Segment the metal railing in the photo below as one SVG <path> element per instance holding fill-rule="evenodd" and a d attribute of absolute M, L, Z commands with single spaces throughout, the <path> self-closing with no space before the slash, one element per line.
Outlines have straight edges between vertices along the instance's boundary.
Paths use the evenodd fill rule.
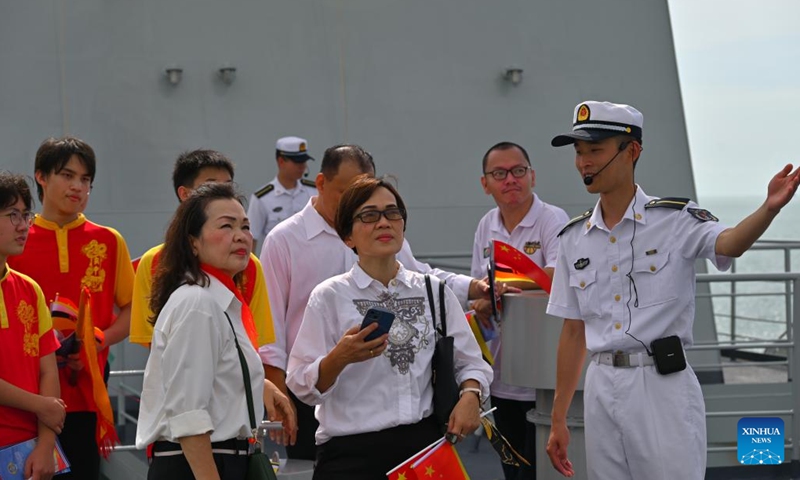
<path fill-rule="evenodd" d="M 757 416 L 791 416 L 792 435 L 785 437 L 793 440 L 785 446 L 792 449 L 792 461 L 800 461 L 800 428 L 800 382 L 792 381 L 800 371 L 800 347 L 795 340 L 792 329 L 797 320 L 797 310 L 793 307 L 800 302 L 800 273 L 730 273 L 726 274 L 699 274 L 696 282 L 710 285 L 727 284 L 731 287 L 729 293 L 698 294 L 698 297 L 730 298 L 732 304 L 730 309 L 731 327 L 730 341 L 724 342 L 719 341 L 719 333 L 717 342 L 698 344 L 686 349 L 690 351 L 716 350 L 773 349 L 787 351 L 786 360 L 759 362 L 733 362 L 724 365 L 732 368 L 752 366 L 786 366 L 791 387 L 791 408 L 775 410 L 747 410 L 707 411 L 706 418 Z M 786 329 L 778 339 L 770 340 L 750 335 L 736 334 L 737 313 L 734 299 L 746 296 L 768 296 L 785 297 L 786 305 L 785 309 L 786 319 L 782 321 L 752 317 L 744 320 L 772 324 L 776 323 L 785 324 Z M 425 255 L 418 258 L 440 268 L 451 268 L 455 270 L 468 270 L 469 253 Z M 125 411 L 126 397 L 139 397 L 141 392 L 122 381 L 117 384 L 117 425 L 124 425 L 128 422 L 136 424 L 137 419 Z M 737 292 L 735 286 L 740 283 L 779 282 L 783 285 L 784 292 L 749 293 Z M 759 250 L 783 250 L 786 268 L 791 268 L 791 250 L 800 249 L 800 242 L 766 242 L 752 247 Z M 110 371 L 111 377 L 143 376 L 144 370 Z M 735 446 L 709 447 L 709 453 L 735 451 Z M 693 365 L 696 369 L 709 368 L 720 368 L 721 364 L 708 365 Z M 134 450 L 134 445 L 120 445 L 114 451 Z"/>

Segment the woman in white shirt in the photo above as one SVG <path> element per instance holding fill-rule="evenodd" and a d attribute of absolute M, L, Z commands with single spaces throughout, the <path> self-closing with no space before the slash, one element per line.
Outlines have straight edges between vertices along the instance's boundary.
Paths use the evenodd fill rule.
<path fill-rule="evenodd" d="M 151 351 L 145 371 L 136 441 L 137 448 L 144 448 L 153 442 L 153 457 L 148 474 L 148 480 L 174 479 L 243 479 L 247 468 L 248 439 L 252 434 L 245 392 L 244 376 L 235 341 L 239 343 L 249 371 L 256 423 L 260 423 L 266 405 L 269 419 L 283 419 L 288 441 L 292 441 L 297 424 L 289 400 L 264 378 L 264 370 L 257 352 L 257 338 L 252 316 L 238 288 L 252 248 L 252 237 L 241 199 L 229 183 L 210 183 L 202 186 L 180 205 L 169 227 L 155 274 L 151 307 L 156 316 Z"/>
<path fill-rule="evenodd" d="M 424 275 L 407 270 L 394 258 L 403 245 L 406 216 L 404 203 L 395 188 L 384 180 L 364 176 L 360 178 L 342 194 L 336 219 L 336 230 L 345 243 L 358 254 L 358 262 L 348 273 L 330 278 L 316 287 L 311 295 L 297 339 L 289 357 L 287 385 L 302 401 L 316 406 L 315 413 L 320 425 L 316 433 L 317 459 L 313 480 L 371 480 L 384 478 L 387 472 L 441 436 L 441 429 L 433 417 L 431 367 L 435 338 Z M 486 397 L 492 377 L 491 368 L 483 361 L 477 344 L 467 324 L 460 304 L 450 288 L 446 288 L 447 333 L 454 337 L 456 375 L 462 394 L 449 419 L 447 431 L 459 438 L 478 428 L 481 399 Z M 389 333 L 372 340 L 364 340 L 378 325 L 372 324 L 361 330 L 360 326 L 367 309 L 380 305 L 397 315 Z M 432 278 L 434 292 L 438 292 L 438 279 Z M 438 294 L 434 297 L 438 314 Z"/>

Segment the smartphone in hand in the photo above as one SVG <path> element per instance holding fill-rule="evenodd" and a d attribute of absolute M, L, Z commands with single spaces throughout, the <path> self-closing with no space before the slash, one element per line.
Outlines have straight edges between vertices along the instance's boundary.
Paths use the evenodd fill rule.
<path fill-rule="evenodd" d="M 361 325 L 361 330 L 372 323 L 378 323 L 378 328 L 365 337 L 365 341 L 371 341 L 389 332 L 390 329 L 395 318 L 395 314 L 389 310 L 378 306 L 369 309 L 366 313 Z"/>

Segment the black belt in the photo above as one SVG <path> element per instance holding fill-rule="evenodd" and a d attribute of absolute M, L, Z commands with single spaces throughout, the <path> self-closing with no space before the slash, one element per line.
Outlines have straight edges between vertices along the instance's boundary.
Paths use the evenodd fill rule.
<path fill-rule="evenodd" d="M 248 455 L 249 443 L 248 439 L 230 439 L 225 441 L 211 442 L 212 453 L 226 455 Z M 153 457 L 162 457 L 167 456 L 184 455 L 180 443 L 166 441 L 155 441 L 153 449 Z"/>

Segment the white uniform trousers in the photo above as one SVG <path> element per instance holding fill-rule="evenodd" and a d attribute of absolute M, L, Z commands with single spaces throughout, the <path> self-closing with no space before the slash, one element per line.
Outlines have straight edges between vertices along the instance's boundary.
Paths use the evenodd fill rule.
<path fill-rule="evenodd" d="M 683 371 L 667 375 L 660 375 L 653 366 L 621 368 L 602 364 L 592 361 L 587 370 L 584 395 L 585 432 L 588 478 L 594 480 L 691 480 L 704 478 L 706 465 L 706 429 L 704 401 L 699 383 L 690 366 Z"/>

